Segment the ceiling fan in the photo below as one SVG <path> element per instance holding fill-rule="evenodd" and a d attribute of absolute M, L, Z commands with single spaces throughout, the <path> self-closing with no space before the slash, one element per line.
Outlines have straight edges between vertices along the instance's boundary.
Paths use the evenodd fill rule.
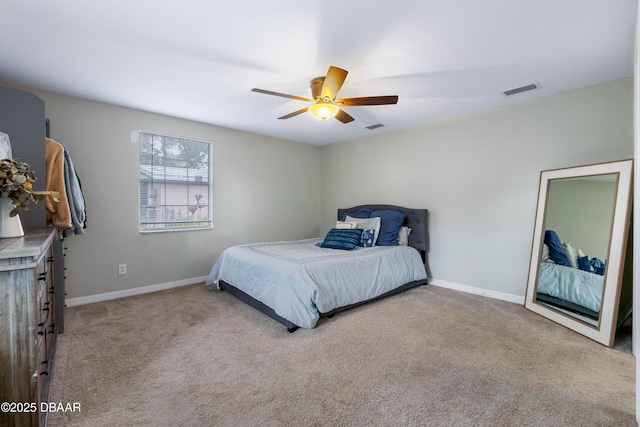
<path fill-rule="evenodd" d="M 251 90 L 260 93 L 288 98 L 313 103 L 311 105 L 278 118 L 281 119 L 287 119 L 309 111 L 313 116 L 323 120 L 334 117 L 341 122 L 347 124 L 355 119 L 339 107 L 344 106 L 364 106 L 396 104 L 398 100 L 398 96 L 378 96 L 336 99 L 337 94 L 345 81 L 348 71 L 335 67 L 331 66 L 325 76 L 316 77 L 311 82 L 310 86 L 312 95 L 312 99 L 255 88 Z"/>

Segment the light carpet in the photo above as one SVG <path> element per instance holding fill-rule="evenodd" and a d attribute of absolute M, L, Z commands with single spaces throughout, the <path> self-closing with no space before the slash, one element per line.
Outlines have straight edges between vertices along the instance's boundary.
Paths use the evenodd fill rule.
<path fill-rule="evenodd" d="M 65 309 L 65 333 L 59 337 L 51 394 L 53 403 L 80 402 L 81 412 L 58 412 L 49 414 L 50 426 L 635 426 L 635 361 L 631 354 L 628 330 L 611 350 L 512 303 L 432 286 L 424 286 L 323 319 L 313 330 L 301 329 L 294 333 L 225 292 L 197 285 L 176 289 Z"/>

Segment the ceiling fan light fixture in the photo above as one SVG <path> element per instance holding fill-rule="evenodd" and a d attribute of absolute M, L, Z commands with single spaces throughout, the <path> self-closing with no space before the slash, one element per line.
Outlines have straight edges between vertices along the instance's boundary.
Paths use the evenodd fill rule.
<path fill-rule="evenodd" d="M 309 107 L 309 112 L 315 117 L 323 121 L 327 119 L 335 117 L 340 110 L 338 106 L 332 103 L 328 102 L 318 102 Z"/>

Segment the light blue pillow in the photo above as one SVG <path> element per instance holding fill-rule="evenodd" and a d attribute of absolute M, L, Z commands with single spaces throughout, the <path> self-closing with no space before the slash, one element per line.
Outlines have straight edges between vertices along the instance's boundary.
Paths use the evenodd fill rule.
<path fill-rule="evenodd" d="M 319 245 L 319 247 L 346 250 L 351 250 L 359 248 L 361 236 L 363 231 L 362 229 L 344 229 L 332 228 L 327 234 L 324 240 Z"/>
<path fill-rule="evenodd" d="M 398 246 L 398 241 L 399 231 L 403 224 L 406 216 L 404 213 L 398 211 L 388 210 L 381 210 L 377 211 L 372 211 L 369 218 L 379 217 L 381 224 L 376 245 L 381 246 Z"/>

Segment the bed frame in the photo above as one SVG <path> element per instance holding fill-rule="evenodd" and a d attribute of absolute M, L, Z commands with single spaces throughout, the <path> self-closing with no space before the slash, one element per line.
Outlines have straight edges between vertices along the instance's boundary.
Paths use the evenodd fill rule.
<path fill-rule="evenodd" d="M 410 227 L 412 230 L 409 236 L 408 245 L 417 249 L 420 253 L 428 275 L 429 270 L 427 264 L 428 242 L 428 209 L 412 209 L 391 205 L 361 205 L 345 209 L 338 209 L 337 214 L 337 220 L 343 220 L 345 215 L 353 213 L 365 208 L 376 210 L 393 210 L 405 213 L 406 217 L 403 225 Z M 295 332 L 299 327 L 288 320 L 283 318 L 276 313 L 272 308 L 250 296 L 227 282 L 219 280 L 219 289 L 224 290 L 285 326 L 290 333 Z M 331 317 L 339 312 L 393 295 L 421 285 L 426 285 L 428 282 L 428 278 L 424 280 L 409 282 L 393 290 L 371 299 L 346 306 L 337 308 L 326 313 L 320 313 L 320 317 Z"/>
<path fill-rule="evenodd" d="M 569 301 L 564 300 L 550 295 L 541 293 L 536 293 L 536 299 L 541 302 L 566 310 L 586 317 L 593 320 L 599 320 L 599 313 Z"/>

